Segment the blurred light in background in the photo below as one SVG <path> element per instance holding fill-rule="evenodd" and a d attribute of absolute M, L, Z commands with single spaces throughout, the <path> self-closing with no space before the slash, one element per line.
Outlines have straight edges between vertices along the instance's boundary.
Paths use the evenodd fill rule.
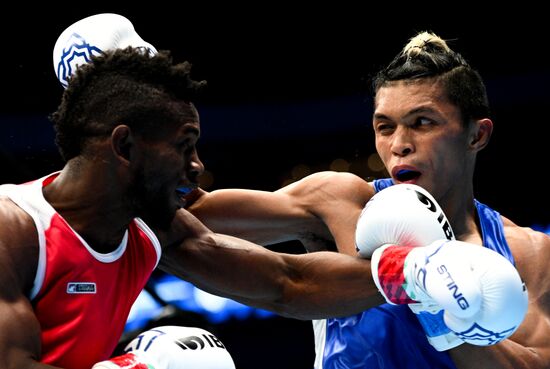
<path fill-rule="evenodd" d="M 374 172 L 380 172 L 384 171 L 385 167 L 382 161 L 377 153 L 373 153 L 368 157 L 367 161 L 367 164 L 370 170 Z"/>
<path fill-rule="evenodd" d="M 550 224 L 549 224 L 545 226 L 541 224 L 535 224 L 530 228 L 534 228 L 533 229 L 547 234 L 550 235 Z"/>
<path fill-rule="evenodd" d="M 205 169 L 203 173 L 199 176 L 199 183 L 201 188 L 205 190 L 208 190 L 213 186 L 214 182 L 214 177 L 213 173 L 208 170 Z"/>
<path fill-rule="evenodd" d="M 332 171 L 341 172 L 345 172 L 349 171 L 350 166 L 349 162 L 343 159 L 338 158 L 338 159 L 333 160 L 330 164 L 329 169 Z"/>
<path fill-rule="evenodd" d="M 308 166 L 303 164 L 299 164 L 292 168 L 291 173 L 292 179 L 295 180 L 299 180 L 305 177 L 310 174 L 311 174 L 311 168 Z"/>
<path fill-rule="evenodd" d="M 201 290 L 191 284 L 173 276 L 166 275 L 154 281 L 153 285 L 154 291 L 164 302 L 177 307 L 183 310 L 198 313 L 205 317 L 210 323 L 221 323 L 231 319 L 236 319 L 241 320 L 251 318 L 257 318 L 264 319 L 275 315 L 273 313 L 263 310 L 249 307 L 229 299 L 218 297 Z M 163 310 L 163 305 L 158 301 L 146 290 L 142 291 L 132 308 L 126 324 L 125 331 L 132 331 L 142 329 L 150 320 L 159 316 Z"/>

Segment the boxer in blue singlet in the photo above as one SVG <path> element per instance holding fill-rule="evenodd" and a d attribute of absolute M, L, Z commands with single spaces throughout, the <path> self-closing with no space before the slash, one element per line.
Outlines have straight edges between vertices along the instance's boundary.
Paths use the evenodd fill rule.
<path fill-rule="evenodd" d="M 374 194 L 392 183 L 407 183 L 419 185 L 430 192 L 444 211 L 458 240 L 484 246 L 501 254 L 514 264 L 528 289 L 530 298 L 527 316 L 514 335 L 495 345 L 485 347 L 463 344 L 445 351 L 438 351 L 429 344 L 424 330 L 408 307 L 382 304 L 355 316 L 314 322 L 316 345 L 315 369 L 384 368 L 542 368 L 550 366 L 550 312 L 550 300 L 541 297 L 550 294 L 550 276 L 546 271 L 550 256 L 550 241 L 547 235 L 516 224 L 474 199 L 473 178 L 477 153 L 488 144 L 493 128 L 484 84 L 480 76 L 460 55 L 449 48 L 446 42 L 434 34 L 423 32 L 412 39 L 390 64 L 376 75 L 373 85 L 375 96 L 373 123 L 377 151 L 391 178 L 370 183 L 349 173 L 322 172 L 314 174 L 274 192 L 242 190 L 219 190 L 208 193 L 198 190 L 189 198 L 189 210 L 215 231 L 232 234 L 264 244 L 273 244 L 291 239 L 299 239 L 308 251 L 332 250 L 356 256 L 354 232 L 357 221 L 364 206 Z"/>
<path fill-rule="evenodd" d="M 387 303 L 351 317 L 328 319 L 326 323 L 326 342 L 324 343 L 323 368 L 344 368 L 353 369 L 376 368 L 396 369 L 412 367 L 417 368 L 456 368 L 447 351 L 440 352 L 434 349 L 425 338 L 425 334 L 415 315 L 406 306 L 398 305 L 391 305 Z M 514 259 L 504 235 L 503 223 L 498 212 L 475 200 L 477 215 L 481 229 L 484 246 L 498 252 L 514 264 Z M 372 182 L 376 192 L 393 185 L 393 181 L 389 179 L 382 179 Z"/>

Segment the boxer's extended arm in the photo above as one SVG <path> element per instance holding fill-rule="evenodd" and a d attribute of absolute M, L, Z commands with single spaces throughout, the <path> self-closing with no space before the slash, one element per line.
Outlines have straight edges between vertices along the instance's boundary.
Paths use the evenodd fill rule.
<path fill-rule="evenodd" d="M 302 319 L 323 318 L 331 316 L 341 316 L 360 312 L 383 302 L 372 280 L 369 260 L 331 252 L 320 252 L 298 255 L 276 253 L 257 245 L 244 240 L 211 232 L 189 213 L 182 209 L 178 213 L 171 232 L 179 237 L 171 242 L 165 237 L 161 236 L 161 243 L 165 245 L 159 268 L 191 282 L 209 292 L 234 299 L 246 304 L 271 310 L 283 315 Z"/>
<path fill-rule="evenodd" d="M 529 304 L 527 314 L 523 322 L 515 333 L 507 339 L 496 345 L 488 347 L 478 347 L 470 345 L 463 345 L 450 351 L 450 354 L 458 369 L 474 369 L 491 368 L 502 369 L 506 368 L 521 369 L 541 369 L 550 367 L 550 316 L 550 273 L 548 273 L 548 266 L 550 258 L 550 236 L 520 227 L 505 219 L 505 229 L 507 241 L 513 253 L 517 268 L 529 291 Z"/>
<path fill-rule="evenodd" d="M 362 179 L 350 173 L 320 172 L 308 176 L 275 192 L 232 189 L 217 190 L 210 193 L 200 192 L 196 198 L 192 199 L 188 210 L 196 216 L 209 228 L 215 232 L 227 234 L 246 239 L 253 242 L 265 245 L 293 239 L 300 239 L 310 251 L 323 248 L 316 246 L 316 240 L 336 240 L 340 252 L 354 254 L 353 235 L 357 218 L 364 205 L 373 194 L 372 186 Z"/>
<path fill-rule="evenodd" d="M 54 367 L 38 363 L 40 355 L 40 326 L 27 296 L 33 282 L 38 256 L 38 242 L 36 232 L 30 217 L 9 200 L 0 197 L 0 260 L 0 321 L 0 368 L 50 368 Z"/>
<path fill-rule="evenodd" d="M 198 200 L 188 207 L 189 211 L 202 221 L 206 226 L 215 232 L 227 234 L 265 245 L 304 238 L 305 234 L 311 232 L 328 234 L 321 221 L 312 214 L 302 202 L 294 194 L 285 192 L 274 192 L 239 189 L 224 189 L 211 192 L 202 192 Z"/>

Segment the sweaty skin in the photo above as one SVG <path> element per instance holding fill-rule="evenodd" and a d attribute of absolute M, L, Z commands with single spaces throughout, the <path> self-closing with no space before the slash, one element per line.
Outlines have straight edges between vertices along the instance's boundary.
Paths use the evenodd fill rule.
<path fill-rule="evenodd" d="M 311 319 L 350 315 L 376 306 L 384 301 L 372 281 L 370 261 L 353 256 L 355 223 L 363 206 L 373 194 L 372 186 L 351 174 L 325 173 L 316 174 L 274 193 L 238 191 L 198 192 L 194 202 L 190 198 L 188 212 L 176 189 L 195 184 L 202 167 L 196 149 L 200 126 L 197 112 L 190 104 L 161 94 L 159 103 L 166 100 L 160 111 L 169 112 L 152 135 L 142 135 L 123 123 L 109 121 L 108 133 L 88 138 L 84 148 L 70 157 L 58 176 L 41 190 L 52 208 L 97 252 L 107 253 L 116 249 L 132 221 L 139 216 L 153 229 L 164 249 L 159 268 L 194 283 L 207 291 L 296 318 Z M 403 169 L 416 174 L 405 181 L 419 184 L 432 193 L 445 212 L 458 239 L 475 243 L 481 240 L 474 210 L 472 180 L 476 155 L 488 142 L 492 128 L 489 118 L 476 121 L 466 130 L 462 129 L 457 108 L 446 100 L 442 87 L 430 80 L 414 83 L 396 83 L 378 90 L 375 101 L 374 126 L 377 150 L 388 171 L 398 183 Z M 37 273 L 39 251 L 37 231 L 31 216 L 3 194 L 0 198 L 0 339 L 0 368 L 53 368 L 42 363 L 40 324 L 28 296 Z M 545 368 L 550 366 L 549 274 L 547 268 L 550 246 L 549 238 L 543 234 L 519 227 L 505 219 L 505 232 L 521 275 L 529 289 L 530 305 L 525 321 L 510 339 L 491 347 L 461 346 L 450 353 L 460 368 Z M 309 250 L 328 250 L 334 242 L 341 253 L 322 251 L 299 255 L 273 253 L 255 243 L 265 244 L 299 238 Z M 256 243 L 218 233 L 222 231 L 251 240 Z"/>
<path fill-rule="evenodd" d="M 473 201 L 473 173 L 477 152 L 487 145 L 492 131 L 492 122 L 488 119 L 478 120 L 467 129 L 463 127 L 459 110 L 447 100 L 440 85 L 431 79 L 411 84 L 399 83 L 379 89 L 376 97 L 373 121 L 377 152 L 396 183 L 411 183 L 424 187 L 435 197 L 451 223 L 457 239 L 476 244 L 482 242 Z M 331 250 L 334 243 L 340 253 L 355 255 L 354 239 L 355 225 L 363 206 L 375 194 L 372 185 L 352 174 L 346 173 L 325 172 L 313 174 L 275 192 L 268 192 L 232 189 L 207 192 L 196 192 L 189 204 L 189 210 L 214 231 L 235 235 L 265 245 L 293 239 L 300 239 L 308 251 Z M 506 238 L 515 259 L 517 268 L 529 291 L 529 308 L 526 318 L 513 336 L 496 345 L 484 347 L 463 344 L 451 350 L 450 354 L 457 367 L 462 369 L 483 368 L 546 368 L 550 366 L 550 298 L 550 276 L 546 268 L 550 255 L 550 239 L 547 235 L 517 225 L 502 216 Z M 403 169 L 414 171 L 418 175 L 404 182 L 398 180 L 398 172 Z"/>
<path fill-rule="evenodd" d="M 383 301 L 371 278 L 370 261 L 331 252 L 320 252 L 302 255 L 279 254 L 245 240 L 212 232 L 184 208 L 176 189 L 194 182 L 202 167 L 195 146 L 200 130 L 198 121 L 184 120 L 173 127 L 169 125 L 153 140 L 144 140 L 125 125 L 115 127 L 112 134 L 94 143 L 95 156 L 82 155 L 70 160 L 55 179 L 41 189 L 45 198 L 56 211 L 96 252 L 109 253 L 118 247 L 129 224 L 138 215 L 151 225 L 161 244 L 163 251 L 159 267 L 208 291 L 288 316 L 305 319 L 347 315 L 378 305 Z M 0 196 L 0 286 L 0 353 L 0 368 L 53 368 L 41 362 L 41 329 L 29 297 L 37 271 L 39 252 L 37 230 L 31 216 L 6 196 Z M 108 359 L 103 356 L 96 361 Z"/>

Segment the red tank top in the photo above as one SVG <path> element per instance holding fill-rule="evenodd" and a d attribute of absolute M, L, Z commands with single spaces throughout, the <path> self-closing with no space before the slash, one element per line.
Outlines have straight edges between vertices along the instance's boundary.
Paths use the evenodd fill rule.
<path fill-rule="evenodd" d="M 122 242 L 116 250 L 107 254 L 96 253 L 45 200 L 42 193 L 42 187 L 50 183 L 58 174 L 54 174 L 28 184 L 3 186 L 1 193 L 5 194 L 33 217 L 38 231 L 40 247 L 39 263 L 33 289 L 30 298 L 41 327 L 42 349 L 41 362 L 69 369 L 89 369 L 95 363 L 111 356 L 123 332 L 130 309 L 159 261 L 161 253 L 160 244 L 155 235 L 143 221 L 137 218 L 130 224 Z"/>

